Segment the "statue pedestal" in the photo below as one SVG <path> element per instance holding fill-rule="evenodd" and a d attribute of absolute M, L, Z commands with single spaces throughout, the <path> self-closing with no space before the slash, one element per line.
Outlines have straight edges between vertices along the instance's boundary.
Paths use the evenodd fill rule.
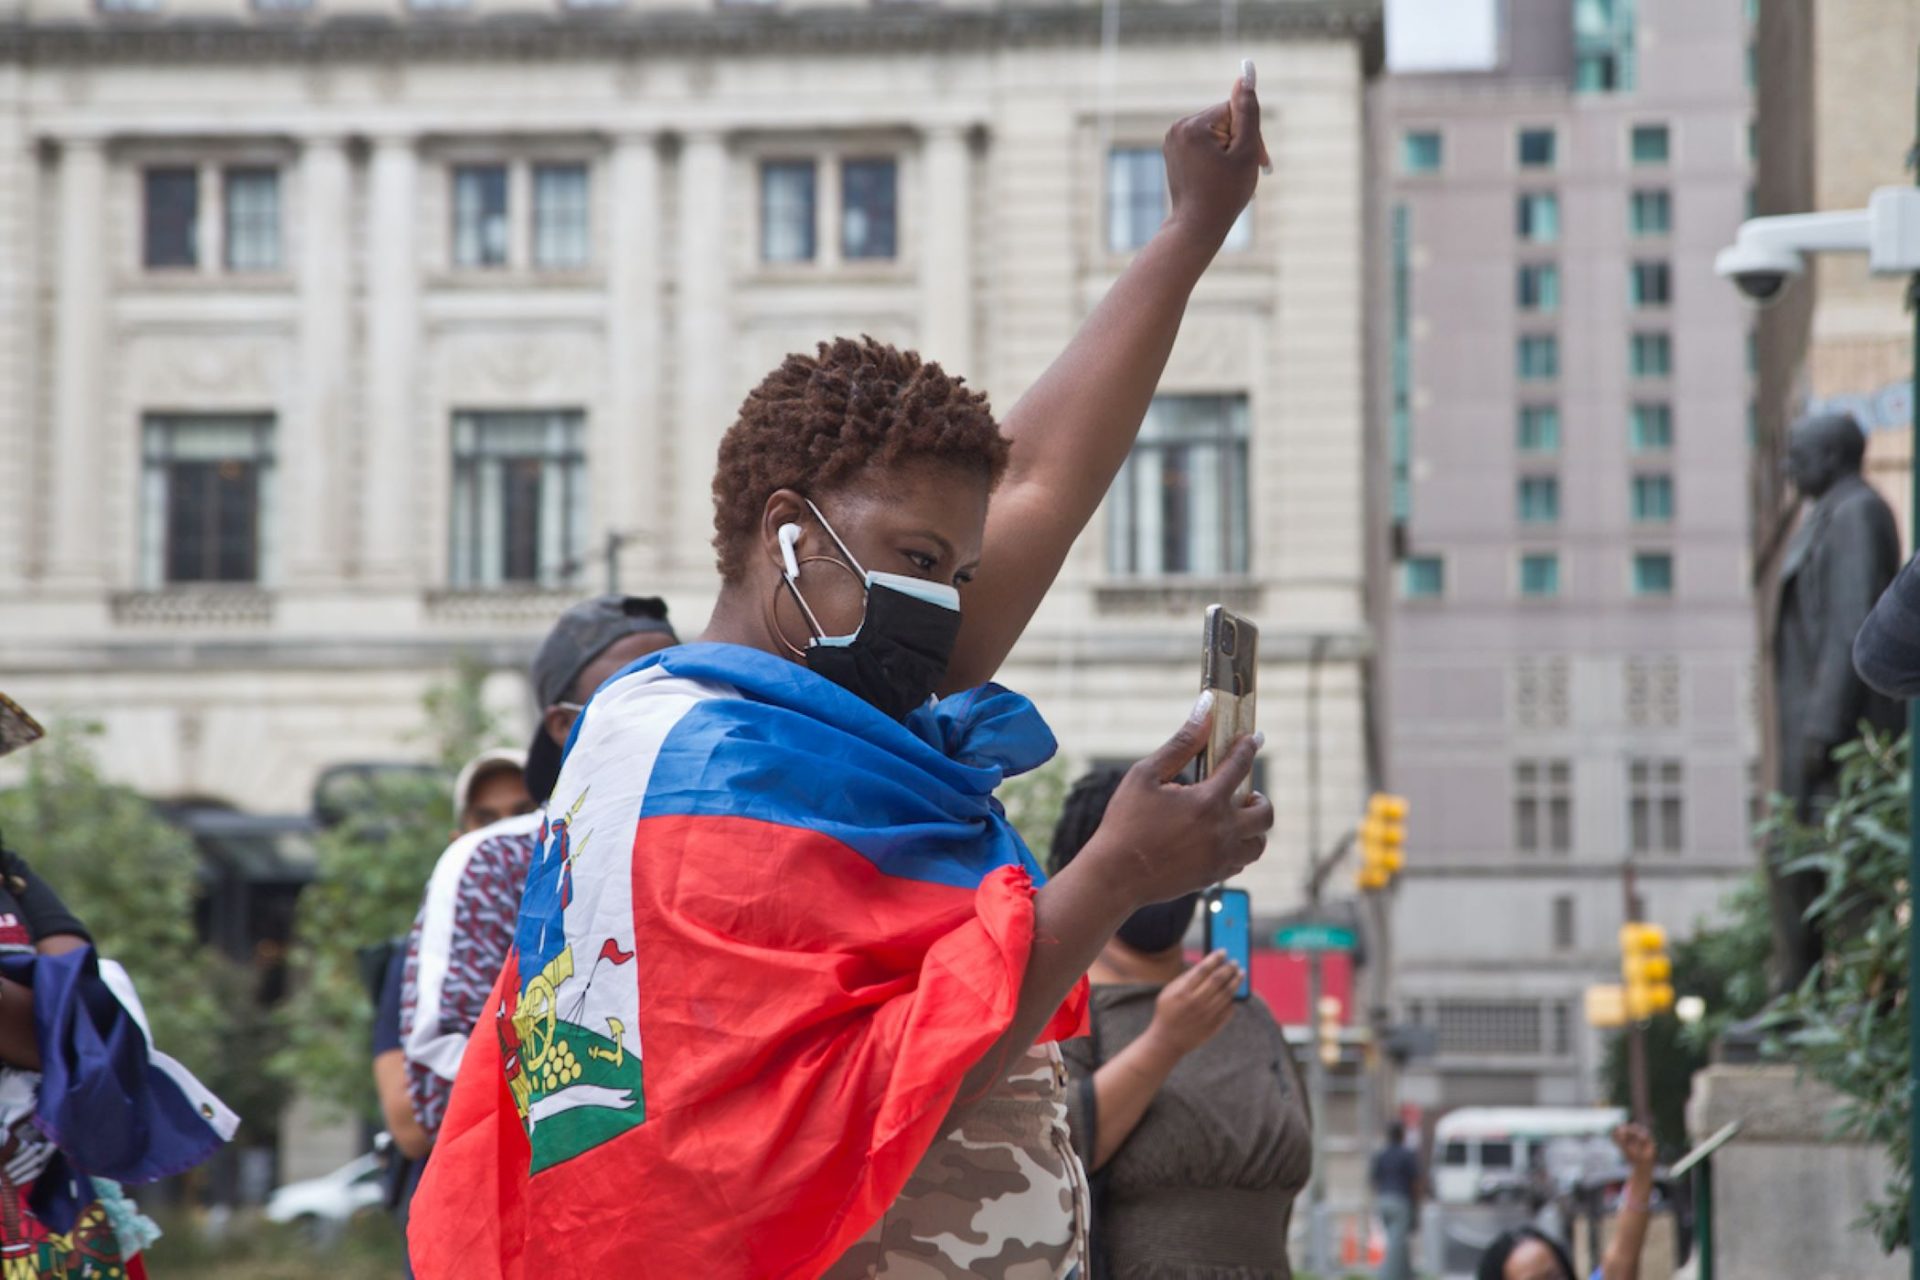
<path fill-rule="evenodd" d="M 1889 1167 L 1884 1152 L 1832 1138 L 1832 1118 L 1841 1096 L 1787 1064 L 1719 1064 L 1695 1074 L 1688 1120 L 1695 1142 L 1738 1120 L 1742 1131 L 1713 1156 L 1713 1242 L 1716 1280 L 1901 1280 L 1909 1275 L 1905 1254 L 1884 1255 L 1872 1234 L 1854 1225 L 1868 1200 L 1881 1194 Z"/>

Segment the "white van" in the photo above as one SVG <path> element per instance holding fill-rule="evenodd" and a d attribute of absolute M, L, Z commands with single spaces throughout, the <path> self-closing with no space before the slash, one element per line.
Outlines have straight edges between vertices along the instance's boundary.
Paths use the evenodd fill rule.
<path fill-rule="evenodd" d="M 1475 1204 L 1484 1185 L 1510 1182 L 1524 1177 L 1536 1159 L 1557 1184 L 1568 1184 L 1590 1166 L 1616 1160 L 1610 1139 L 1613 1129 L 1627 1120 L 1625 1110 L 1617 1108 L 1457 1108 L 1436 1122 L 1431 1183 L 1435 1199 L 1444 1204 Z"/>

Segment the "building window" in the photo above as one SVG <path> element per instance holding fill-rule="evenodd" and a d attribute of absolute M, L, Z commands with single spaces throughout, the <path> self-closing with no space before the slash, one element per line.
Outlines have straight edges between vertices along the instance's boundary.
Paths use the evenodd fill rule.
<path fill-rule="evenodd" d="M 224 232 L 224 256 L 227 269 L 236 272 L 273 272 L 281 268 L 279 174 L 274 168 L 238 167 L 225 170 L 223 178 Z"/>
<path fill-rule="evenodd" d="M 812 262 L 816 255 L 816 203 L 817 169 L 813 160 L 769 160 L 761 164 L 761 259 L 769 263 Z"/>
<path fill-rule="evenodd" d="M 589 172 L 584 163 L 538 164 L 533 167 L 533 265 L 542 270 L 577 270 L 587 266 L 591 257 L 591 226 Z"/>
<path fill-rule="evenodd" d="M 1107 174 L 1108 239 L 1109 250 L 1116 253 L 1131 252 L 1148 242 L 1164 221 L 1168 200 L 1164 161 L 1159 148 L 1137 147 L 1115 147 L 1109 152 Z"/>
<path fill-rule="evenodd" d="M 1556 163 L 1556 134 L 1552 128 L 1529 128 L 1520 130 L 1517 137 L 1517 157 L 1519 166 L 1524 169 L 1553 169 Z"/>
<path fill-rule="evenodd" d="M 1674 518 L 1674 492 L 1672 476 L 1667 473 L 1649 473 L 1633 476 L 1631 488 L 1631 517 L 1635 523 L 1667 523 Z"/>
<path fill-rule="evenodd" d="M 1520 522 L 1531 524 L 1551 523 L 1559 519 L 1559 487 L 1557 477 L 1547 476 L 1524 476 L 1519 479 L 1517 487 L 1517 514 Z"/>
<path fill-rule="evenodd" d="M 1521 381 L 1537 381 L 1550 380 L 1558 376 L 1558 348 L 1557 337 L 1553 335 L 1525 335 L 1518 339 L 1516 350 L 1517 375 Z"/>
<path fill-rule="evenodd" d="M 1646 190 L 1629 195 L 1626 207 L 1626 228 L 1636 236 L 1668 236 L 1674 227 L 1674 202 L 1666 190 Z"/>
<path fill-rule="evenodd" d="M 1667 552 L 1639 552 L 1634 555 L 1632 565 L 1632 593 L 1637 597 L 1657 598 L 1670 597 L 1674 590 L 1674 563 L 1672 554 Z"/>
<path fill-rule="evenodd" d="M 1576 945 L 1575 901 L 1571 895 L 1555 895 L 1552 899 L 1551 909 L 1552 919 L 1552 942 L 1554 950 L 1563 952 L 1572 950 Z"/>
<path fill-rule="evenodd" d="M 1560 417 L 1558 407 L 1551 405 L 1530 405 L 1519 408 L 1516 445 L 1520 452 L 1531 454 L 1553 454 L 1560 448 Z"/>
<path fill-rule="evenodd" d="M 454 264 L 464 268 L 490 268 L 506 266 L 509 257 L 508 172 L 504 164 L 456 166 L 453 171 L 454 219 Z"/>
<path fill-rule="evenodd" d="M 1443 164 L 1443 139 L 1440 132 L 1428 130 L 1417 130 L 1404 133 L 1402 143 L 1402 168 L 1404 173 L 1412 175 L 1439 173 Z"/>
<path fill-rule="evenodd" d="M 198 243 L 199 183 L 197 169 L 183 167 L 158 167 L 145 169 L 143 176 L 143 263 L 149 269 L 196 268 L 199 262 Z"/>
<path fill-rule="evenodd" d="M 1532 599 L 1548 599 L 1558 597 L 1560 588 L 1560 565 L 1557 553 L 1526 553 L 1521 556 L 1519 564 L 1519 589 L 1522 597 Z"/>
<path fill-rule="evenodd" d="M 1634 452 L 1658 452 L 1671 450 L 1673 438 L 1672 413 L 1671 406 L 1664 402 L 1639 402 L 1630 408 L 1630 446 Z"/>
<path fill-rule="evenodd" d="M 1523 241 L 1540 244 L 1553 243 L 1558 239 L 1559 224 L 1557 195 L 1553 193 L 1529 193 L 1518 196 L 1516 225 L 1518 235 Z"/>
<path fill-rule="evenodd" d="M 1543 1030 L 1540 1003 L 1528 1000 L 1442 999 L 1435 1001 L 1435 1047 L 1439 1053 L 1480 1056 L 1535 1056 L 1541 1052 Z M 1512 1142 L 1484 1140 L 1479 1144 L 1479 1158 L 1482 1169 L 1513 1168 L 1514 1154 Z"/>
<path fill-rule="evenodd" d="M 1410 600 L 1437 599 L 1444 595 L 1444 562 L 1439 556 L 1413 556 L 1403 561 L 1403 598 Z"/>
<path fill-rule="evenodd" d="M 1571 763 L 1563 759 L 1517 761 L 1514 768 L 1515 822 L 1515 841 L 1520 853 L 1568 854 L 1572 847 L 1571 806 L 1572 802 Z"/>
<path fill-rule="evenodd" d="M 1161 395 L 1153 399 L 1133 451 L 1115 483 L 1109 542 L 1109 570 L 1116 575 L 1132 577 L 1243 575 L 1249 571 L 1247 474 L 1249 411 L 1245 395 Z"/>
<path fill-rule="evenodd" d="M 1580 92 L 1630 91 L 1635 87 L 1637 78 L 1635 35 L 1635 0 L 1574 0 L 1575 86 Z"/>
<path fill-rule="evenodd" d="M 1629 266 L 1629 301 L 1631 306 L 1638 309 L 1663 308 L 1671 304 L 1671 276 L 1669 263 L 1662 259 L 1635 261 Z"/>
<path fill-rule="evenodd" d="M 1637 378 L 1663 378 L 1671 375 L 1672 368 L 1671 336 L 1663 332 L 1637 332 L 1632 335 L 1630 345 L 1630 374 Z"/>
<path fill-rule="evenodd" d="M 1648 124 L 1633 126 L 1630 137 L 1630 153 L 1632 163 L 1637 166 L 1662 166 L 1668 164 L 1670 159 L 1670 131 L 1665 124 Z"/>
<path fill-rule="evenodd" d="M 1644 189 L 1631 192 L 1629 210 L 1629 229 L 1633 236 L 1643 238 L 1668 236 L 1671 232 L 1672 211 L 1670 193 L 1664 189 Z"/>
<path fill-rule="evenodd" d="M 1683 762 L 1675 759 L 1636 759 L 1629 762 L 1630 820 L 1630 842 L 1633 853 L 1682 853 L 1684 846 Z"/>
<path fill-rule="evenodd" d="M 892 158 L 846 160 L 841 167 L 842 208 L 842 256 L 847 260 L 892 259 L 897 255 L 897 166 Z"/>
<path fill-rule="evenodd" d="M 1517 305 L 1522 312 L 1551 313 L 1558 309 L 1560 297 L 1560 274 L 1557 264 L 1544 263 L 1540 264 L 1523 264 L 1517 270 Z"/>
<path fill-rule="evenodd" d="M 273 505 L 273 418 L 267 415 L 191 415 L 151 414 L 143 422 L 143 579 L 150 585 L 201 583 L 257 583 L 265 580 L 266 537 Z"/>
<path fill-rule="evenodd" d="M 454 587 L 485 588 L 513 585 L 560 586 L 573 578 L 584 542 L 586 495 L 583 415 L 578 409 L 544 412 L 460 412 L 453 419 L 453 468 L 451 577 Z"/>

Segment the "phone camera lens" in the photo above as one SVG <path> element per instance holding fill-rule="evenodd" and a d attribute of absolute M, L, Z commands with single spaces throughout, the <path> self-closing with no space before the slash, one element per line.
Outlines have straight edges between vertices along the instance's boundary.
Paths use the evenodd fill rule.
<path fill-rule="evenodd" d="M 1236 656 L 1237 646 L 1237 626 L 1229 621 L 1223 621 L 1221 631 L 1220 650 L 1223 655 L 1230 658 Z"/>

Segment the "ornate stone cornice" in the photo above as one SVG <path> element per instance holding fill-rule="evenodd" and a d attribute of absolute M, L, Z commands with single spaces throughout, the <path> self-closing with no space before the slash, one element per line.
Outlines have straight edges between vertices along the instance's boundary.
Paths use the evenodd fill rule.
<path fill-rule="evenodd" d="M 851 53 L 1098 43 L 1102 10 L 1097 3 L 1018 5 L 975 10 L 893 2 L 869 7 L 788 11 L 757 6 L 671 11 L 558 10 L 547 14 L 416 13 L 403 17 L 352 16 L 310 20 L 278 12 L 237 20 L 128 16 L 69 22 L 0 21 L 0 62 L 52 65 L 155 62 L 366 62 L 471 60 L 476 58 L 571 59 L 640 58 L 662 55 L 775 52 Z M 1359 40 L 1372 64 L 1379 39 L 1381 0 L 1249 0 L 1238 5 L 1235 25 L 1243 38 L 1330 37 Z M 1161 0 L 1127 0 L 1122 23 L 1128 42 L 1218 40 L 1220 15 L 1212 6 Z"/>

